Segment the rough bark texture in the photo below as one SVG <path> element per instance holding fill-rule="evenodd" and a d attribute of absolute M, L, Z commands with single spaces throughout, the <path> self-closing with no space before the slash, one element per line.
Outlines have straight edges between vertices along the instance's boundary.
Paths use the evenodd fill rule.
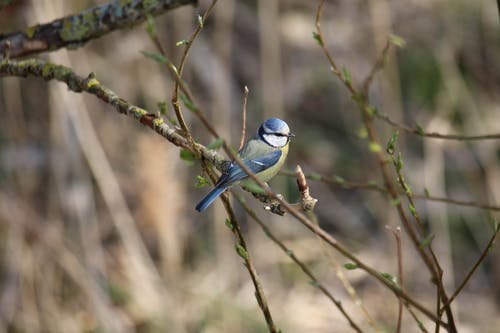
<path fill-rule="evenodd" d="M 0 57 L 16 58 L 65 47 L 73 49 L 81 46 L 91 39 L 97 38 L 114 30 L 132 26 L 144 21 L 148 15 L 158 15 L 183 5 L 191 4 L 195 5 L 198 0 L 150 0 L 146 1 L 136 0 L 116 0 L 110 3 L 100 5 L 85 10 L 77 14 L 64 17 L 45 24 L 40 24 L 29 27 L 24 30 L 6 34 L 0 34 Z"/>

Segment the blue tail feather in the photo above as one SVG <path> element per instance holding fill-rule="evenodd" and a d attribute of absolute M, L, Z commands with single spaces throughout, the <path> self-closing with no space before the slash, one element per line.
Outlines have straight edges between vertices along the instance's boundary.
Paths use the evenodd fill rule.
<path fill-rule="evenodd" d="M 220 196 L 220 194 L 226 190 L 227 186 L 216 186 L 212 191 L 207 194 L 196 206 L 195 208 L 198 212 L 202 212 L 203 211 L 216 199 Z"/>

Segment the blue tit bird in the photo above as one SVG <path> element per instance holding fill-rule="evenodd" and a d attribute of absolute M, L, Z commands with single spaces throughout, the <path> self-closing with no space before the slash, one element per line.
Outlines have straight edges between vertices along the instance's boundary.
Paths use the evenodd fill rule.
<path fill-rule="evenodd" d="M 242 161 L 261 181 L 266 182 L 275 176 L 283 165 L 288 153 L 290 138 L 294 136 L 291 132 L 287 123 L 280 119 L 276 118 L 269 118 L 262 123 L 254 137 L 247 141 L 238 154 Z M 213 189 L 196 205 L 195 209 L 200 212 L 204 211 L 212 202 L 234 183 L 239 182 L 245 187 L 245 183 L 252 182 L 247 173 L 233 160 L 229 166 L 216 183 Z"/>

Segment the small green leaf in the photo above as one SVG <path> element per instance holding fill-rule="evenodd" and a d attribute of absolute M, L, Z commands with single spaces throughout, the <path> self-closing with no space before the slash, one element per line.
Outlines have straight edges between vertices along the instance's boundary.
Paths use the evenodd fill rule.
<path fill-rule="evenodd" d="M 161 115 L 162 113 L 163 115 L 167 113 L 167 109 L 168 105 L 166 102 L 162 101 L 163 102 L 159 102 L 158 101 L 157 106 Z"/>
<path fill-rule="evenodd" d="M 161 64 L 165 64 L 168 63 L 168 59 L 160 53 L 147 51 L 141 51 L 142 54 L 147 57 Z"/>
<path fill-rule="evenodd" d="M 286 252 L 288 256 L 292 257 L 294 254 L 292 250 L 287 249 Z"/>
<path fill-rule="evenodd" d="M 424 194 L 426 198 L 427 196 L 427 199 L 430 195 L 429 190 L 426 188 L 424 188 Z"/>
<path fill-rule="evenodd" d="M 366 113 L 370 116 L 372 116 L 378 114 L 378 109 L 371 105 L 367 105 L 365 109 Z"/>
<path fill-rule="evenodd" d="M 177 76 L 179 75 L 177 67 L 172 63 L 170 62 L 169 61 L 168 66 Z"/>
<path fill-rule="evenodd" d="M 186 161 L 188 165 L 193 165 L 195 160 L 195 156 L 194 153 L 186 149 L 181 149 L 180 152 L 180 158 L 185 161 Z"/>
<path fill-rule="evenodd" d="M 345 183 L 345 179 L 343 177 L 336 175 L 334 175 L 333 178 L 335 182 L 339 184 L 343 184 Z"/>
<path fill-rule="evenodd" d="M 220 138 L 218 138 L 216 139 L 208 145 L 207 146 L 208 149 L 211 149 L 216 150 L 220 148 L 224 143 L 224 139 Z"/>
<path fill-rule="evenodd" d="M 353 270 L 359 268 L 359 266 L 357 264 L 353 263 L 345 263 L 344 266 L 345 269 L 349 270 Z"/>
<path fill-rule="evenodd" d="M 181 93 L 180 96 L 181 99 L 186 107 L 190 110 L 194 112 L 198 111 L 197 110 L 197 108 L 193 103 L 185 94 Z"/>
<path fill-rule="evenodd" d="M 357 134 L 360 139 L 364 139 L 367 138 L 368 134 L 367 130 L 365 126 L 362 126 L 362 127 L 358 129 Z"/>
<path fill-rule="evenodd" d="M 346 84 L 351 85 L 352 83 L 352 78 L 350 73 L 348 69 L 344 66 L 343 65 L 342 69 L 344 80 Z"/>
<path fill-rule="evenodd" d="M 384 278 L 388 280 L 394 284 L 397 285 L 397 278 L 392 275 L 389 273 L 383 272 L 385 273 L 381 273 L 381 274 Z"/>
<path fill-rule="evenodd" d="M 399 173 L 402 169 L 404 164 L 403 161 L 401 152 L 400 151 L 396 160 L 395 158 L 394 164 L 397 172 Z"/>
<path fill-rule="evenodd" d="M 420 136 L 424 136 L 425 134 L 425 132 L 422 126 L 418 124 L 416 124 L 416 130 L 417 134 L 422 135 Z"/>
<path fill-rule="evenodd" d="M 178 47 L 183 45 L 187 45 L 188 43 L 188 41 L 186 40 L 181 40 L 175 43 L 177 44 L 174 44 Z"/>
<path fill-rule="evenodd" d="M 403 180 L 403 188 L 407 196 L 412 196 L 413 193 L 412 192 L 411 186 Z"/>
<path fill-rule="evenodd" d="M 314 287 L 319 288 L 319 284 L 318 282 L 314 280 L 310 280 L 309 283 L 310 285 Z"/>
<path fill-rule="evenodd" d="M 147 14 L 147 17 L 146 30 L 148 34 L 151 38 L 155 38 L 157 34 L 156 35 L 156 31 L 154 19 L 152 15 L 151 14 Z"/>
<path fill-rule="evenodd" d="M 370 141 L 369 146 L 369 150 L 375 153 L 377 153 L 381 151 L 382 149 L 378 143 L 376 142 Z"/>
<path fill-rule="evenodd" d="M 322 177 L 320 174 L 316 173 L 311 173 L 309 176 L 310 179 L 319 181 L 323 178 Z"/>
<path fill-rule="evenodd" d="M 234 228 L 234 226 L 231 221 L 231 220 L 227 218 L 225 221 L 225 225 L 231 230 L 235 229 Z"/>
<path fill-rule="evenodd" d="M 422 321 L 421 321 L 416 317 L 414 317 L 416 321 L 418 326 L 419 326 L 419 328 L 422 332 L 426 332 L 427 331 L 425 327 L 425 326 Z"/>
<path fill-rule="evenodd" d="M 272 239 L 272 237 L 270 233 L 267 229 L 263 229 L 264 234 L 269 238 Z"/>
<path fill-rule="evenodd" d="M 389 37 L 389 41 L 394 45 L 402 48 L 406 45 L 406 41 L 400 36 L 393 34 L 392 33 Z"/>
<path fill-rule="evenodd" d="M 393 133 L 388 142 L 386 147 L 386 151 L 391 155 L 393 155 L 395 150 L 395 143 L 397 142 L 399 134 L 399 131 L 397 131 Z"/>
<path fill-rule="evenodd" d="M 358 106 L 362 106 L 365 102 L 365 98 L 363 94 L 359 92 L 355 92 L 351 97 L 358 105 Z"/>
<path fill-rule="evenodd" d="M 415 217 L 417 217 L 417 213 L 416 209 L 413 204 L 409 203 L 408 206 L 409 209 L 411 214 Z"/>
<path fill-rule="evenodd" d="M 239 256 L 244 259 L 247 260 L 249 259 L 249 255 L 245 248 L 239 244 L 236 245 L 236 250 Z"/>
<path fill-rule="evenodd" d="M 319 45 L 322 45 L 322 41 L 321 37 L 318 33 L 314 32 L 312 32 L 312 35 L 315 40 L 316 40 Z"/>
<path fill-rule="evenodd" d="M 201 15 L 198 15 L 197 18 L 198 24 L 200 28 L 203 28 L 204 24 L 203 19 Z"/>
<path fill-rule="evenodd" d="M 400 204 L 401 204 L 401 198 L 397 197 L 399 198 L 392 199 L 390 200 L 390 204 L 394 206 L 396 206 Z"/>
<path fill-rule="evenodd" d="M 419 246 L 421 247 L 419 248 L 424 248 L 428 246 L 432 241 L 435 235 L 433 234 L 429 234 L 429 235 L 425 237 L 425 238 L 421 240 Z"/>
<path fill-rule="evenodd" d="M 195 186 L 197 188 L 201 188 L 209 184 L 209 180 L 205 177 L 201 175 L 197 175 L 196 177 L 196 181 Z"/>

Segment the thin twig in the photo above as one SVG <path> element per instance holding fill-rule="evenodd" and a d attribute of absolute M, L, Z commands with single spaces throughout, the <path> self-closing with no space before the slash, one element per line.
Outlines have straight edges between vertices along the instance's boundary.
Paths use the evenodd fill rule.
<path fill-rule="evenodd" d="M 257 215 L 254 210 L 251 209 L 238 194 L 233 191 L 232 192 L 234 196 L 243 207 L 249 216 L 260 226 L 263 231 L 283 252 L 287 254 L 311 280 L 311 284 L 320 290 L 327 298 L 331 300 L 341 313 L 347 320 L 352 328 L 357 332 L 362 332 L 361 328 L 356 324 L 343 307 L 342 303 L 333 296 L 328 290 L 316 277 L 306 265 L 287 247 L 275 236 L 267 226 Z"/>
<path fill-rule="evenodd" d="M 314 235 L 317 239 L 326 258 L 330 261 L 330 265 L 334 268 L 336 276 L 341 282 L 344 288 L 351 298 L 353 303 L 359 308 L 365 317 L 368 324 L 373 330 L 373 332 L 377 332 L 379 333 L 383 331 L 370 313 L 368 309 L 356 290 L 355 288 L 344 273 L 345 268 L 335 259 L 333 255 L 328 249 L 326 242 L 317 235 Z"/>
<path fill-rule="evenodd" d="M 207 19 L 214 7 L 218 0 L 212 0 L 212 2 L 205 12 L 203 16 L 199 18 L 197 26 L 189 40 L 185 43 L 185 47 L 178 67 L 177 68 L 178 79 L 175 80 L 175 82 L 172 99 L 172 104 L 178 120 L 181 127 L 188 135 L 188 140 L 190 137 L 190 142 L 194 143 L 194 141 L 189 133 L 189 129 L 188 129 L 180 109 L 179 96 L 179 89 L 180 85 L 179 82 L 181 81 L 184 67 L 187 57 L 192 46 L 196 38 L 202 30 Z"/>
<path fill-rule="evenodd" d="M 278 333 L 279 331 L 275 326 L 261 282 L 250 255 L 238 221 L 231 205 L 228 196 L 222 193 L 221 197 L 223 204 L 228 215 L 228 219 L 226 223 L 236 238 L 236 251 L 240 257 L 244 260 L 244 265 L 247 269 L 249 273 L 255 289 L 255 296 L 258 304 L 263 314 L 270 333 Z M 214 184 L 216 180 L 215 174 L 205 166 L 204 167 Z"/>
<path fill-rule="evenodd" d="M 365 111 L 370 110 L 371 115 L 407 132 L 430 138 L 454 140 L 477 140 L 500 139 L 500 133 L 489 134 L 485 135 L 475 135 L 471 136 L 452 134 L 442 134 L 435 132 L 425 132 L 421 127 L 412 128 L 406 125 L 395 122 L 387 115 L 381 113 L 373 106 L 368 103 L 367 95 L 367 90 L 362 94 L 355 88 L 351 80 L 347 78 L 339 69 L 339 68 L 333 59 L 324 42 L 324 38 L 321 29 L 320 18 L 325 0 L 320 0 L 317 11 L 316 18 L 316 32 L 315 36 L 329 63 L 331 71 L 343 82 L 346 87 L 357 100 L 360 101 L 364 99 L 363 103 L 361 103 Z M 364 84 L 364 89 L 367 89 L 376 72 L 381 69 L 385 55 L 388 51 L 389 45 L 386 44 L 379 59 L 376 63 Z M 390 45 L 390 40 L 387 41 Z"/>
<path fill-rule="evenodd" d="M 355 89 L 352 84 L 351 80 L 347 80 L 346 78 L 339 69 L 326 47 L 321 29 L 321 21 L 320 19 L 322 10 L 325 0 L 320 0 L 317 11 L 316 16 L 315 25 L 316 23 L 316 31 L 315 37 L 323 51 L 323 52 L 327 58 L 330 65 L 330 69 L 345 85 L 351 93 L 355 93 Z"/>
<path fill-rule="evenodd" d="M 454 300 L 460 293 L 466 285 L 472 276 L 480 265 L 485 259 L 493 247 L 493 245 L 500 230 L 500 227 L 497 226 L 492 236 L 486 246 L 477 260 L 458 287 L 449 299 L 448 303 L 444 304 L 441 311 L 445 308 L 450 306 L 450 305 Z"/>
<path fill-rule="evenodd" d="M 399 227 L 393 228 L 386 226 L 387 229 L 392 233 L 396 241 L 397 257 L 398 274 L 397 278 L 398 284 L 402 290 L 404 290 L 403 273 L 402 249 L 401 238 L 401 230 Z M 402 313 L 403 307 L 403 298 L 399 297 L 397 327 L 396 332 L 399 333 L 401 332 L 402 319 L 403 311 Z"/>
<path fill-rule="evenodd" d="M 227 197 L 223 195 L 222 199 L 227 212 L 228 213 L 233 232 L 237 238 L 237 250 L 240 255 L 245 261 L 245 266 L 249 272 L 255 288 L 255 295 L 259 306 L 263 313 L 270 333 L 277 333 L 279 332 L 276 327 L 273 320 L 263 288 L 256 270 L 254 266 L 249 253 L 238 222 Z"/>
<path fill-rule="evenodd" d="M 321 181 L 330 184 L 337 185 L 345 189 L 356 189 L 376 191 L 382 193 L 387 193 L 387 189 L 374 182 L 369 182 L 365 183 L 349 181 L 338 175 L 328 176 L 316 173 L 305 173 L 305 177 L 310 180 Z M 480 202 L 468 200 L 461 200 L 444 197 L 435 196 L 424 193 L 425 194 L 413 194 L 413 198 L 415 199 L 439 202 L 461 206 L 465 206 L 494 211 L 500 211 L 500 206 L 496 205 L 486 204 Z M 295 177 L 295 172 L 290 170 L 281 170 L 279 173 L 286 176 Z M 400 194 L 404 194 L 401 190 Z"/>
<path fill-rule="evenodd" d="M 441 300 L 439 288 L 436 288 L 436 298 L 435 296 L 436 302 L 436 312 L 438 315 L 440 319 L 445 311 L 440 311 L 441 304 Z M 439 333 L 440 329 L 440 325 L 436 324 L 434 333 Z"/>
<path fill-rule="evenodd" d="M 267 195 L 275 200 L 294 217 L 310 230 L 324 240 L 328 244 L 344 256 L 352 261 L 361 269 L 365 271 L 391 290 L 398 296 L 402 297 L 424 314 L 436 322 L 438 322 L 445 327 L 448 327 L 448 324 L 439 320 L 434 314 L 405 293 L 397 286 L 387 279 L 380 273 L 363 262 L 350 251 L 329 234 L 300 212 L 278 195 L 270 190 L 241 160 L 233 151 L 229 151 L 230 156 L 252 180 L 256 182 L 264 191 Z"/>
<path fill-rule="evenodd" d="M 351 93 L 353 98 L 358 104 L 361 114 L 371 145 L 376 148 L 372 150 L 376 158 L 380 168 L 388 194 L 396 203 L 396 208 L 406 232 L 410 237 L 415 248 L 424 262 L 433 278 L 444 302 L 447 302 L 447 296 L 442 283 L 442 275 L 440 276 L 438 269 L 434 264 L 433 260 L 420 245 L 420 241 L 401 204 L 398 200 L 398 192 L 392 182 L 392 178 L 388 169 L 385 156 L 382 152 L 380 141 L 373 123 L 373 108 L 369 103 L 369 96 L 364 94 L 356 89 L 352 84 L 351 80 L 347 80 L 340 72 L 323 41 L 324 39 L 320 27 L 320 21 L 324 0 L 321 0 L 318 6 L 316 18 L 316 24 L 317 30 L 315 35 L 332 69 L 338 69 L 333 71 Z M 454 333 L 457 332 L 452 311 L 448 307 L 446 310 L 450 332 Z M 441 319 L 436 317 L 435 324 L 440 325 Z"/>
<path fill-rule="evenodd" d="M 245 84 L 243 97 L 242 116 L 242 129 L 240 142 L 238 150 L 239 151 L 242 149 L 245 141 L 246 129 L 246 121 L 247 105 L 247 101 L 249 93 L 249 89 Z"/>
<path fill-rule="evenodd" d="M 374 108 L 372 109 L 377 111 L 372 114 L 377 118 L 384 121 L 390 125 L 397 128 L 409 133 L 415 134 L 422 137 L 439 139 L 448 140 L 469 141 L 480 140 L 495 140 L 500 139 L 500 133 L 487 134 L 483 135 L 473 135 L 447 134 L 443 134 L 436 132 L 428 132 L 423 129 L 419 126 L 413 127 L 398 122 L 390 118 L 389 115 L 382 113 Z"/>
<path fill-rule="evenodd" d="M 181 90 L 185 95 L 187 99 L 190 104 L 191 110 L 198 118 L 210 133 L 216 138 L 220 138 L 218 133 L 205 116 L 199 107 L 194 98 L 194 97 L 189 88 L 181 78 L 177 70 L 171 62 L 169 65 L 169 69 L 173 76 L 176 82 L 179 86 Z"/>
<path fill-rule="evenodd" d="M 428 331 L 425 327 L 422 322 L 417 316 L 413 310 L 410 306 L 409 307 L 406 301 L 405 304 L 405 305 L 408 311 L 417 324 L 417 325 L 422 332 L 424 333 L 428 333 Z"/>
<path fill-rule="evenodd" d="M 420 238 L 422 239 L 419 246 L 423 254 L 424 248 L 427 248 L 432 258 L 434 264 L 434 268 L 433 272 L 434 276 L 434 281 L 436 285 L 438 294 L 436 298 L 436 312 L 440 316 L 444 313 L 440 311 L 441 299 L 445 304 L 449 302 L 449 300 L 444 288 L 443 277 L 443 270 L 435 253 L 432 247 L 432 236 L 429 235 L 425 238 Z M 425 228 L 416 209 L 412 196 L 412 192 L 403 175 L 402 174 L 402 158 L 400 152 L 396 159 L 392 150 L 391 156 L 395 169 L 398 181 L 403 190 L 403 192 L 407 199 L 409 209 L 416 222 L 419 227 L 420 235 L 421 237 L 425 237 Z M 446 309 L 448 318 L 452 315 L 451 308 Z M 435 333 L 438 333 L 440 329 L 440 325 L 436 323 Z M 423 244 L 424 240 L 427 240 L 427 244 Z"/>
<path fill-rule="evenodd" d="M 375 74 L 383 68 L 385 63 L 387 59 L 388 52 L 392 44 L 390 40 L 391 39 L 388 39 L 382 51 L 379 56 L 379 57 L 372 68 L 369 74 L 365 80 L 363 84 L 363 91 L 365 95 L 367 95 L 369 91 L 370 86 L 375 76 Z"/>
<path fill-rule="evenodd" d="M 417 199 L 427 200 L 431 201 L 447 203 L 461 206 L 465 206 L 474 207 L 487 210 L 496 211 L 500 211 L 500 206 L 494 205 L 485 204 L 473 201 L 466 201 L 448 198 L 446 197 L 439 197 L 430 195 L 422 194 L 414 194 L 413 197 Z"/>

